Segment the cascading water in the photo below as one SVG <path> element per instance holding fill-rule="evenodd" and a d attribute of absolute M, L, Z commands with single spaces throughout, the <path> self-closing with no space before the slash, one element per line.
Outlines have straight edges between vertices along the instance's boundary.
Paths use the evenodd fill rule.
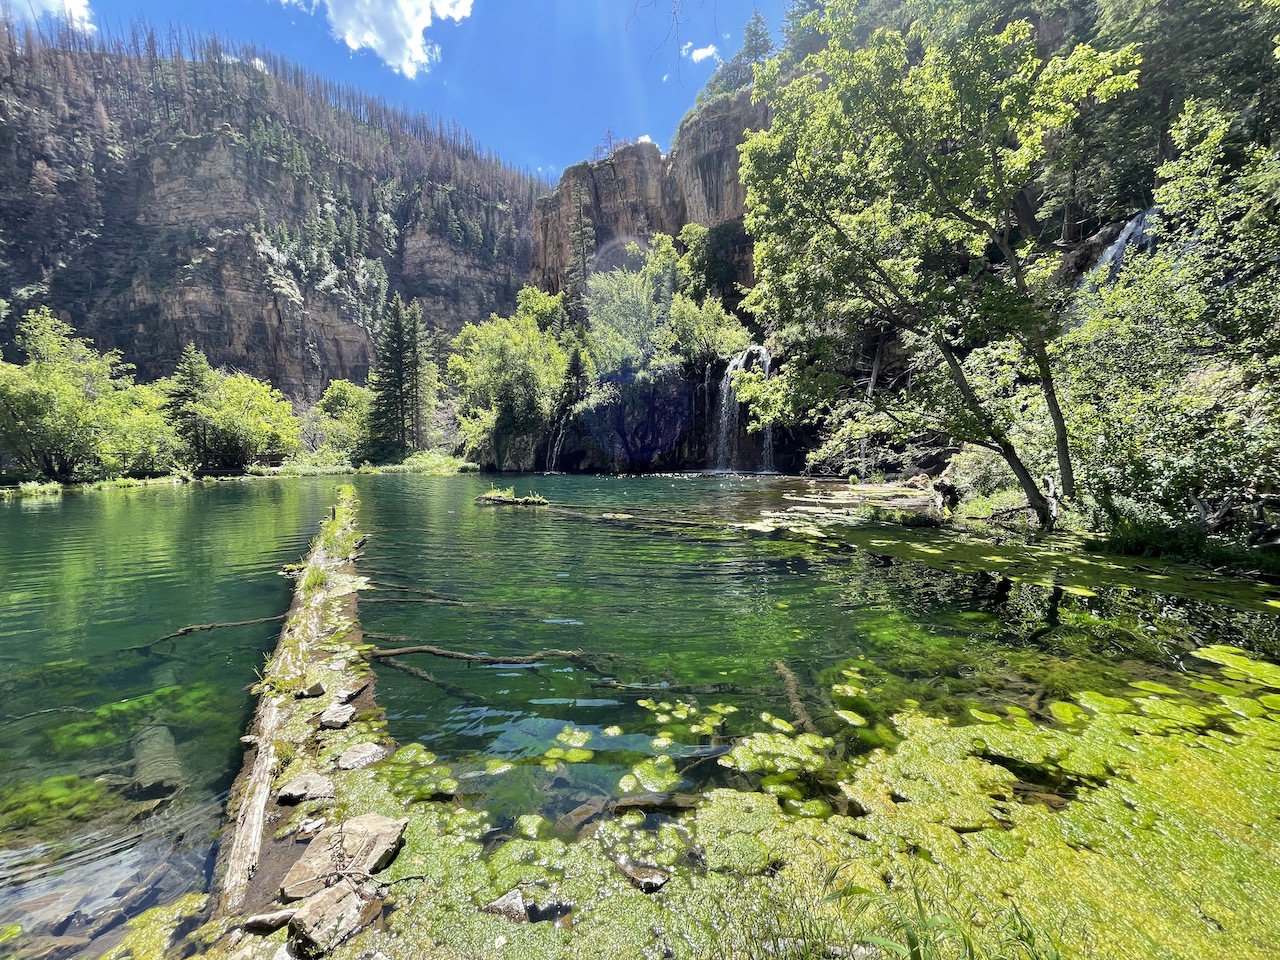
<path fill-rule="evenodd" d="M 549 440 L 546 473 L 558 473 L 557 467 L 565 437 L 569 416 L 567 412 L 558 419 L 556 431 L 552 434 Z"/>
<path fill-rule="evenodd" d="M 719 396 L 720 403 L 716 450 L 713 466 L 714 470 L 727 472 L 740 468 L 738 462 L 739 419 L 740 405 L 733 382 L 733 374 L 748 369 L 754 358 L 767 381 L 771 373 L 771 358 L 766 348 L 760 345 L 751 345 L 729 363 L 720 384 Z M 763 431 L 761 460 L 759 468 L 762 472 L 774 472 L 772 426 L 766 425 Z"/>
<path fill-rule="evenodd" d="M 1114 279 L 1122 267 L 1126 253 L 1131 248 L 1140 251 L 1149 251 L 1154 245 L 1155 239 L 1150 229 L 1153 221 L 1159 212 L 1158 208 L 1152 208 L 1141 212 L 1128 221 L 1116 239 L 1102 253 L 1087 278 L 1082 282 L 1096 284 L 1109 282 Z"/>

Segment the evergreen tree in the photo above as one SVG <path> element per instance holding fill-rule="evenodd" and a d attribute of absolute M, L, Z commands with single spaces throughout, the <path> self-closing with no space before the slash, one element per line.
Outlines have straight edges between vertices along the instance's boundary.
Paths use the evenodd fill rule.
<path fill-rule="evenodd" d="M 424 437 L 429 396 L 423 382 L 430 364 L 426 361 L 421 309 L 416 302 L 408 306 L 397 293 L 379 325 L 374 372 L 369 382 L 372 393 L 369 421 L 371 451 L 380 459 L 399 460 L 420 446 Z"/>

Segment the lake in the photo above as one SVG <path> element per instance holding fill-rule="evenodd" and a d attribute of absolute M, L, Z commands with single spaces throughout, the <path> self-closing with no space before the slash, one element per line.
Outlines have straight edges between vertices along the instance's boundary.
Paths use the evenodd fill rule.
<path fill-rule="evenodd" d="M 536 491 L 552 502 L 545 509 L 480 506 L 473 499 L 492 486 L 487 478 L 393 475 L 255 481 L 107 491 L 0 505 L 0 693 L 0 925 L 50 926 L 71 915 L 94 918 L 165 866 L 148 904 L 204 887 L 222 799 L 239 766 L 241 733 L 253 707 L 248 689 L 279 631 L 279 620 L 176 634 L 186 627 L 279 618 L 288 607 L 291 583 L 280 569 L 303 555 L 339 479 L 356 484 L 367 543 L 358 568 L 372 583 L 360 599 L 363 628 L 380 646 L 430 645 L 487 662 L 416 653 L 379 666 L 378 697 L 399 743 L 418 743 L 449 765 L 463 803 L 487 811 L 498 831 L 533 812 L 555 821 L 594 797 L 614 797 L 622 784 L 692 793 L 719 786 L 753 789 L 760 780 L 716 761 L 746 734 L 791 725 L 801 710 L 826 733 L 846 714 L 858 722 L 840 749 L 851 756 L 898 743 L 891 717 L 906 707 L 964 724 L 991 711 L 1012 711 L 1048 723 L 1050 704 L 1084 690 L 1182 689 L 1214 668 L 1187 655 L 1202 644 L 1228 644 L 1276 660 L 1280 590 L 1194 571 L 1115 561 L 1064 538 L 1034 549 L 971 541 L 932 530 L 866 525 L 823 539 L 800 523 L 793 532 L 744 528 L 830 486 L 782 477 L 513 477 L 516 494 Z M 160 725 L 172 735 L 187 785 L 170 804 L 129 794 L 128 775 L 140 732 Z M 776 794 L 799 811 L 828 810 L 840 800 L 780 783 Z M 861 690 L 852 706 L 832 693 L 852 671 Z"/>

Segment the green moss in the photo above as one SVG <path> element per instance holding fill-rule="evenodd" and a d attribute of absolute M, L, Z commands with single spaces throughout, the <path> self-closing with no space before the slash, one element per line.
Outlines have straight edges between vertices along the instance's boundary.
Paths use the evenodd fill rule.
<path fill-rule="evenodd" d="M 171 904 L 152 909 L 129 921 L 125 937 L 117 947 L 103 955 L 102 960 L 164 960 L 171 955 L 170 948 L 174 932 L 180 925 L 202 912 L 207 902 L 207 896 L 200 894 L 186 894 Z"/>

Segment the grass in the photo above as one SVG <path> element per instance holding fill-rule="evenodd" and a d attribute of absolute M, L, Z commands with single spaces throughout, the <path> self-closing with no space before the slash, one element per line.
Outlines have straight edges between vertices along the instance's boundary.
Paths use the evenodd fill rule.
<path fill-rule="evenodd" d="M 17 486 L 0 489 L 0 499 L 6 500 L 47 497 L 58 497 L 64 493 L 64 486 L 56 482 L 48 482 L 28 481 L 21 483 Z"/>
<path fill-rule="evenodd" d="M 526 496 L 521 497 L 516 495 L 513 486 L 502 490 L 492 489 L 476 498 L 476 502 L 480 504 L 526 506 L 547 506 L 550 502 L 537 493 L 531 492 Z"/>

